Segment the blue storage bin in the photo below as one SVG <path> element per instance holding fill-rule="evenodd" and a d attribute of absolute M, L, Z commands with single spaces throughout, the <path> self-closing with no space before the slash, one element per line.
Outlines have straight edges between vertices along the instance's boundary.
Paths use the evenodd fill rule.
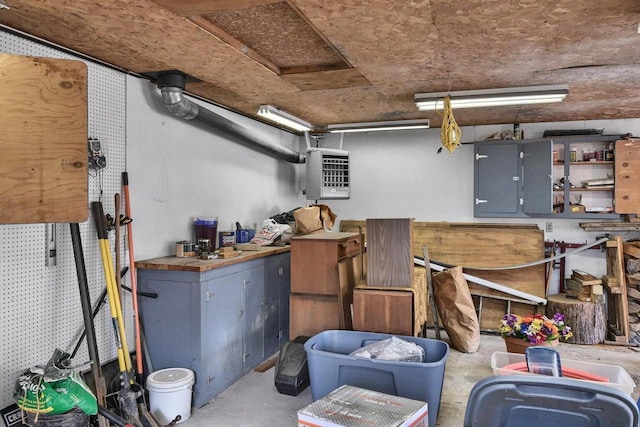
<path fill-rule="evenodd" d="M 353 351 L 368 344 L 393 336 L 388 334 L 339 330 L 331 330 L 322 332 L 310 338 L 304 345 L 307 357 L 313 401 L 321 399 L 332 391 L 345 384 L 416 400 L 427 402 L 429 414 L 429 427 L 435 426 L 440 404 L 446 361 L 450 348 L 446 342 L 432 339 L 396 335 L 397 337 L 421 346 L 425 351 L 425 361 L 421 363 L 401 362 L 361 358 L 348 355 Z"/>

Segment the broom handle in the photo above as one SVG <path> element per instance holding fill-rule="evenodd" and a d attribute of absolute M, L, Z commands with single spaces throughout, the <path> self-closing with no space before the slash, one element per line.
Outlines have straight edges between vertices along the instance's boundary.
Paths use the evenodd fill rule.
<path fill-rule="evenodd" d="M 135 265 L 134 246 L 132 224 L 131 220 L 127 225 L 127 234 L 129 249 L 129 259 L 131 284 L 132 292 L 131 291 L 134 316 L 134 329 L 137 371 L 138 375 L 143 375 L 143 355 L 142 351 L 139 314 L 137 292 L 137 275 Z M 129 190 L 128 173 L 123 171 L 122 175 L 125 203 L 125 214 L 128 218 L 132 218 L 131 213 L 131 208 Z"/>

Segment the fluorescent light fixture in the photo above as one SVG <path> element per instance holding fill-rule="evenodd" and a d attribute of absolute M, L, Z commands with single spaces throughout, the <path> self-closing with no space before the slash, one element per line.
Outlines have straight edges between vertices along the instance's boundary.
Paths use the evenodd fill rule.
<path fill-rule="evenodd" d="M 452 109 L 483 107 L 488 107 L 529 104 L 560 102 L 565 98 L 568 93 L 568 85 L 548 85 L 546 86 L 537 86 L 506 88 L 475 90 L 451 92 L 427 93 L 420 93 L 413 95 L 416 105 L 420 111 L 438 110 L 443 109 L 444 98 L 449 95 Z"/>
<path fill-rule="evenodd" d="M 270 105 L 260 105 L 257 114 L 267 120 L 300 132 L 307 132 L 313 129 L 312 125 L 284 111 Z"/>
<path fill-rule="evenodd" d="M 405 120 L 391 121 L 371 122 L 355 123 L 331 125 L 327 125 L 327 133 L 333 133 L 365 132 L 378 131 L 413 129 L 420 129 L 429 128 L 429 120 L 425 119 L 419 119 L 415 120 Z"/>

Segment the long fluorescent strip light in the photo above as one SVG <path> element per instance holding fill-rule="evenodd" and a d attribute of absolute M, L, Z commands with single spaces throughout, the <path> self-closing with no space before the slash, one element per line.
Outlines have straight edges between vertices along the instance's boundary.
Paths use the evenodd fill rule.
<path fill-rule="evenodd" d="M 346 133 L 363 132 L 380 131 L 395 130 L 418 129 L 422 129 L 429 128 L 429 120 L 423 119 L 419 119 L 415 120 L 405 120 L 391 121 L 371 122 L 355 123 L 331 125 L 327 125 L 327 133 Z"/>
<path fill-rule="evenodd" d="M 464 108 L 506 106 L 513 105 L 562 102 L 568 93 L 568 85 L 550 85 L 548 86 L 538 86 L 507 88 L 476 90 L 452 92 L 426 93 L 420 93 L 413 95 L 416 105 L 420 111 L 425 111 L 443 109 L 444 98 L 449 95 L 452 108 Z"/>
<path fill-rule="evenodd" d="M 312 125 L 290 114 L 270 105 L 260 105 L 257 114 L 267 120 L 300 132 L 307 132 L 313 129 Z"/>

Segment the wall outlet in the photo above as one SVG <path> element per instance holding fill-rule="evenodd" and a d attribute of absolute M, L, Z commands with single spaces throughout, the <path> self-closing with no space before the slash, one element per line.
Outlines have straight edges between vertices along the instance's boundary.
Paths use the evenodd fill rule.
<path fill-rule="evenodd" d="M 551 222 L 545 222 L 545 231 L 549 233 L 553 232 L 553 223 Z"/>

